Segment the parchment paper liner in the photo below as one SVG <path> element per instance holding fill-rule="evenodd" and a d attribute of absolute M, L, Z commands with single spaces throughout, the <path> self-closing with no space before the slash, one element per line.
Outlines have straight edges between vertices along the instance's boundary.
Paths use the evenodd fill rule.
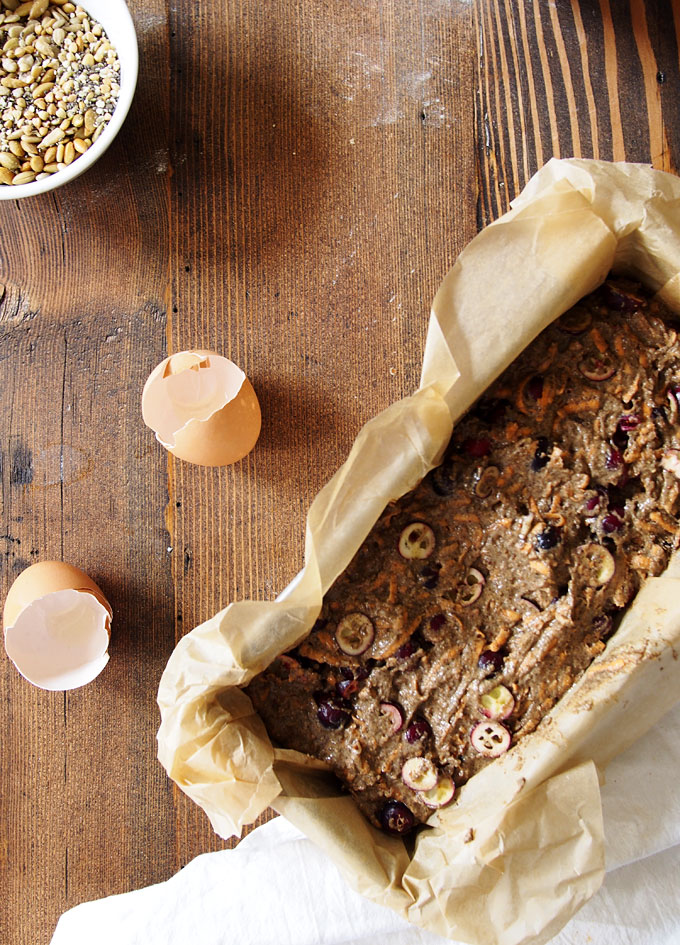
<path fill-rule="evenodd" d="M 240 688 L 280 653 L 295 646 L 312 627 L 326 590 L 346 567 L 387 502 L 411 489 L 439 460 L 455 421 L 543 328 L 600 283 L 611 269 L 635 275 L 680 313 L 680 180 L 645 166 L 579 160 L 551 161 L 533 178 L 508 213 L 482 231 L 463 252 L 441 286 L 433 305 L 419 391 L 375 417 L 361 430 L 345 464 L 315 499 L 308 516 L 304 569 L 275 602 L 242 602 L 231 605 L 182 639 L 170 659 L 160 684 L 159 758 L 175 782 L 204 809 L 220 836 L 235 834 L 271 804 L 327 851 L 356 890 L 440 935 L 481 945 L 545 943 L 598 888 L 605 873 L 598 770 L 651 726 L 677 701 L 680 690 L 680 563 L 677 555 L 665 575 L 648 581 L 605 651 L 537 730 L 467 783 L 454 805 L 435 814 L 413 848 L 372 828 L 327 774 L 324 765 L 298 753 L 272 748 L 263 724 Z"/>

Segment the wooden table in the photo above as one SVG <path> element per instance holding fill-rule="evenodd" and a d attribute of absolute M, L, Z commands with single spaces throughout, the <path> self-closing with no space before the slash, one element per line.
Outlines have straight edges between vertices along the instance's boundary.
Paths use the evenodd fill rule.
<path fill-rule="evenodd" d="M 8 659 L 0 659 L 0 943 L 11 945 L 47 944 L 60 913 L 75 903 L 164 880 L 198 854 L 223 847 L 202 812 L 173 787 L 155 758 L 156 689 L 167 658 L 181 635 L 235 598 L 273 598 L 302 566 L 305 514 L 314 495 L 339 466 L 364 420 L 416 387 L 430 302 L 447 268 L 476 231 L 503 212 L 531 175 L 553 155 L 640 161 L 673 171 L 680 161 L 680 3 L 669 0 L 298 0 L 129 0 L 140 42 L 141 76 L 132 112 L 113 147 L 93 169 L 63 190 L 0 207 L 1 524 L 2 596 L 15 576 L 32 561 L 60 558 L 85 568 L 110 597 L 115 613 L 110 665 L 92 685 L 64 694 L 39 691 L 20 678 Z M 264 421 L 261 440 L 249 458 L 229 469 L 204 469 L 170 459 L 141 421 L 140 393 L 147 374 L 167 353 L 194 346 L 218 349 L 246 369 L 261 399 Z"/>

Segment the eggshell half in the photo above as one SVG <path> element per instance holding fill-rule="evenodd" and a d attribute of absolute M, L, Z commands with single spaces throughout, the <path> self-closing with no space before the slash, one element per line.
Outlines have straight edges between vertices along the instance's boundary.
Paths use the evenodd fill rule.
<path fill-rule="evenodd" d="M 160 443 L 174 455 L 191 463 L 208 466 L 221 466 L 237 462 L 251 451 L 258 439 L 261 428 L 261 411 L 255 391 L 243 371 L 231 361 L 210 350 L 181 351 L 167 358 L 154 369 L 145 384 L 142 396 L 142 413 L 144 421 L 155 433 Z"/>
<path fill-rule="evenodd" d="M 93 680 L 107 665 L 112 609 L 98 586 L 80 569 L 60 561 L 46 561 L 34 564 L 21 573 L 10 588 L 5 603 L 3 618 L 6 651 L 19 672 L 32 684 L 47 690 L 65 690 L 79 687 Z"/>

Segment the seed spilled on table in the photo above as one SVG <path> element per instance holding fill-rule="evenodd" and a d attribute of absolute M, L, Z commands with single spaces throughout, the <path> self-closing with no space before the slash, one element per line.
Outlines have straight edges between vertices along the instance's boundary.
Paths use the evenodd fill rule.
<path fill-rule="evenodd" d="M 91 18 L 83 8 L 65 0 L 31 0 L 22 4 L 17 0 L 0 0 L 0 184 L 17 185 L 39 180 L 66 168 L 96 141 L 113 114 L 120 91 L 120 65 L 117 53 L 100 24 Z"/>

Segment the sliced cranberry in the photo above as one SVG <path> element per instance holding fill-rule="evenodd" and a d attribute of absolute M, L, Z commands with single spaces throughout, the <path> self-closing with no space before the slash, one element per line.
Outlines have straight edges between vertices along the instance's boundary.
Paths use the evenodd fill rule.
<path fill-rule="evenodd" d="M 499 468 L 493 465 L 489 465 L 484 469 L 480 468 L 477 473 L 478 478 L 474 490 L 475 494 L 481 498 L 488 498 L 497 490 L 500 473 Z"/>
<path fill-rule="evenodd" d="M 349 721 L 351 717 L 348 708 L 343 704 L 341 700 L 328 696 L 318 701 L 317 716 L 318 720 L 325 728 L 332 729 L 339 729 L 345 726 Z"/>
<path fill-rule="evenodd" d="M 426 758 L 412 757 L 405 762 L 402 769 L 401 777 L 405 785 L 416 792 L 432 790 L 436 786 L 438 779 L 438 772 L 433 762 Z"/>
<path fill-rule="evenodd" d="M 429 807 L 433 809 L 437 809 L 445 806 L 451 802 L 455 794 L 456 787 L 452 779 L 446 775 L 441 775 L 435 787 L 429 791 L 420 793 L 420 800 Z"/>
<path fill-rule="evenodd" d="M 477 723 L 472 730 L 470 736 L 472 744 L 476 751 L 485 756 L 493 758 L 498 757 L 509 749 L 511 742 L 511 734 L 500 722 L 493 720 Z"/>
<path fill-rule="evenodd" d="M 374 625 L 368 616 L 359 612 L 354 612 L 344 616 L 338 624 L 335 633 L 335 637 L 339 647 L 345 655 L 357 656 L 366 651 L 372 643 L 375 635 Z"/>
<path fill-rule="evenodd" d="M 483 695 L 480 700 L 480 711 L 486 717 L 495 720 L 505 720 L 512 714 L 515 704 L 514 696 L 508 688 L 502 685 L 498 685 L 488 692 Z"/>
<path fill-rule="evenodd" d="M 403 724 L 403 714 L 401 708 L 395 703 L 384 702 L 380 704 L 380 712 L 388 721 L 391 729 L 391 733 L 393 734 L 400 730 Z"/>
<path fill-rule="evenodd" d="M 485 650 L 480 655 L 478 659 L 478 667 L 483 670 L 486 676 L 494 675 L 502 670 L 504 663 L 504 659 L 501 652 L 490 650 Z"/>
<path fill-rule="evenodd" d="M 553 548 L 559 543 L 561 536 L 560 529 L 549 524 L 535 539 L 535 547 L 539 550 L 549 550 Z"/>
<path fill-rule="evenodd" d="M 390 801 L 385 805 L 380 814 L 380 820 L 383 827 L 387 832 L 397 835 L 403 835 L 409 833 L 413 828 L 415 824 L 415 819 L 413 814 L 406 805 L 398 801 Z"/>
<path fill-rule="evenodd" d="M 478 600 L 482 593 L 486 582 L 486 579 L 480 570 L 476 568 L 470 568 L 459 586 L 456 600 L 464 607 L 472 606 Z"/>
<path fill-rule="evenodd" d="M 668 392 L 668 397 L 674 399 L 680 408 L 680 385 L 670 385 Z"/>
<path fill-rule="evenodd" d="M 414 718 L 408 726 L 405 732 L 405 738 L 409 744 L 415 744 L 431 735 L 431 728 L 425 719 L 421 718 Z"/>
<path fill-rule="evenodd" d="M 579 363 L 578 368 L 581 374 L 589 380 L 596 382 L 606 381 L 614 375 L 615 371 L 615 367 L 607 358 L 593 355 L 589 355 L 583 361 Z"/>
<path fill-rule="evenodd" d="M 582 547 L 579 552 L 580 557 L 585 563 L 588 568 L 588 582 L 592 587 L 599 588 L 605 586 L 614 576 L 616 569 L 616 561 L 610 550 L 603 546 L 605 542 L 611 542 L 611 539 L 605 538 L 602 545 L 591 542 Z"/>
<path fill-rule="evenodd" d="M 465 453 L 470 456 L 477 458 L 481 458 L 490 454 L 492 449 L 492 445 L 491 441 L 485 438 L 468 438 L 463 442 L 462 447 Z"/>
<path fill-rule="evenodd" d="M 409 560 L 426 558 L 431 555 L 435 547 L 436 539 L 433 531 L 430 526 L 423 522 L 416 521 L 411 523 L 402 530 L 399 537 L 398 548 L 401 556 Z"/>

